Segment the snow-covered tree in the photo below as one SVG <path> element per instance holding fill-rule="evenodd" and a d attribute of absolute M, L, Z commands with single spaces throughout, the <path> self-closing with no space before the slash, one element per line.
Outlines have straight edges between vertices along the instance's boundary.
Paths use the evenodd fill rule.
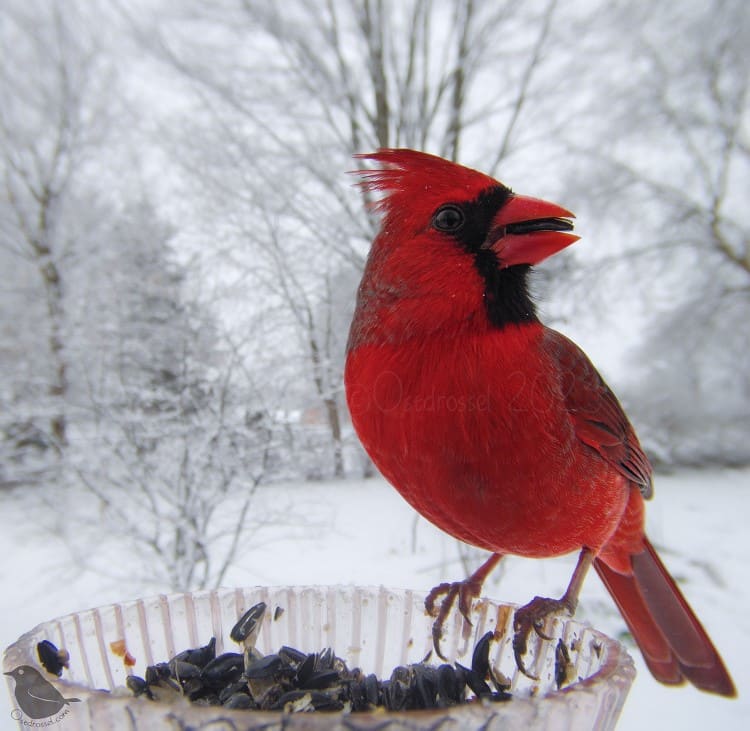
<path fill-rule="evenodd" d="M 347 327 L 341 304 L 354 302 L 355 285 L 376 226 L 344 172 L 358 165 L 351 155 L 386 146 L 412 146 L 475 164 L 495 172 L 536 135 L 561 123 L 558 118 L 528 114 L 533 100 L 563 98 L 563 87 L 542 79 L 542 68 L 558 77 L 546 51 L 553 42 L 557 3 L 551 0 L 528 7 L 514 2 L 486 3 L 458 0 L 443 3 L 348 0 L 320 4 L 294 1 L 282 4 L 226 2 L 185 4 L 160 15 L 158 23 L 134 17 L 142 42 L 180 76 L 196 103 L 188 114 L 169 121 L 180 137 L 169 141 L 170 157 L 181 162 L 191 198 L 199 200 L 204 238 L 212 237 L 214 270 L 226 285 L 223 296 L 234 316 L 242 306 L 248 313 L 247 330 L 262 310 L 276 331 L 266 341 L 259 367 L 274 370 L 297 366 L 294 390 L 278 389 L 277 401 L 319 416 L 316 428 L 327 429 L 326 462 L 311 473 L 341 475 L 345 472 L 344 442 L 347 431 L 342 382 L 344 341 Z"/>
<path fill-rule="evenodd" d="M 224 348 L 208 308 L 188 296 L 189 272 L 178 262 L 172 244 L 174 231 L 142 200 L 109 217 L 111 225 L 79 252 L 70 287 L 76 294 L 68 308 L 73 321 L 70 347 L 77 369 L 70 395 L 70 445 L 68 452 L 71 485 L 85 487 L 91 498 L 81 513 L 67 517 L 67 538 L 75 555 L 89 567 L 117 575 L 119 567 L 100 565 L 101 552 L 90 552 L 91 541 L 112 541 L 151 569 L 150 581 L 182 590 L 218 583 L 234 560 L 243 534 L 267 518 L 251 515 L 252 499 L 258 486 L 267 478 L 273 437 L 240 372 L 237 355 Z"/>
<path fill-rule="evenodd" d="M 66 338 L 66 259 L 80 234 L 75 207 L 75 189 L 81 172 L 94 153 L 107 123 L 105 83 L 108 74 L 95 34 L 84 31 L 83 15 L 95 8 L 83 8 L 74 2 L 66 4 L 33 1 L 13 2 L 4 8 L 0 25 L 0 44 L 3 48 L 3 62 L 0 69 L 0 167 L 3 175 L 0 185 L 0 246 L 24 262 L 26 270 L 36 272 L 38 298 L 43 304 L 43 319 L 37 321 L 33 337 L 20 336 L 34 353 L 31 369 L 4 381 L 6 397 L 12 405 L 24 394 L 34 397 L 36 413 L 26 419 L 42 440 L 62 451 L 67 441 L 66 402 L 70 380 Z M 7 438 L 17 425 L 12 420 L 3 427 Z M 23 278 L 29 294 L 31 284 L 25 271 Z"/>
<path fill-rule="evenodd" d="M 632 313 L 644 340 L 632 342 L 628 384 L 621 390 L 653 456 L 665 463 L 750 462 L 750 379 L 747 366 L 750 338 L 750 227 L 745 198 L 750 182 L 750 82 L 747 50 L 750 43 L 750 5 L 740 0 L 715 0 L 701 3 L 601 5 L 600 21 L 618 30 L 607 49 L 600 49 L 600 69 L 592 75 L 593 96 L 581 127 L 567 132 L 578 161 L 574 169 L 589 186 L 579 189 L 581 206 L 589 215 L 609 222 L 594 248 L 605 250 L 585 272 L 590 281 L 604 283 L 606 306 L 611 312 L 620 308 L 619 298 L 632 301 L 619 317 Z M 613 234 L 617 249 L 604 238 Z"/>

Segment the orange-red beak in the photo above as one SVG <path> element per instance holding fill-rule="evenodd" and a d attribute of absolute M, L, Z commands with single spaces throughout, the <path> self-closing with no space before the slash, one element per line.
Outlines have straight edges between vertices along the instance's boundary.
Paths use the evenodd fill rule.
<path fill-rule="evenodd" d="M 572 213 L 557 205 L 543 200 L 513 194 L 502 207 L 493 220 L 489 234 L 482 246 L 483 249 L 490 249 L 497 255 L 501 268 L 522 264 L 535 265 L 581 238 L 569 232 L 573 230 Z"/>

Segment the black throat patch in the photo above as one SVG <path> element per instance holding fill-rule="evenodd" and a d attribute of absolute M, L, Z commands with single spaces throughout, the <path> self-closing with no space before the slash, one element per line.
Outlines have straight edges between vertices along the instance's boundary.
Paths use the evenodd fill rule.
<path fill-rule="evenodd" d="M 527 265 L 517 265 L 501 270 L 497 257 L 494 252 L 488 250 L 476 252 L 474 261 L 476 267 L 485 281 L 484 301 L 487 317 L 493 326 L 501 328 L 506 325 L 538 321 L 536 309 L 528 290 L 528 274 L 531 267 Z"/>

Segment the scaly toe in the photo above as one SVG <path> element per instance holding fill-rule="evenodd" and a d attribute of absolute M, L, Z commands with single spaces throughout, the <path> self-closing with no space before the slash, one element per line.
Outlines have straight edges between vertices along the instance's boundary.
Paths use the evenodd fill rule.
<path fill-rule="evenodd" d="M 457 600 L 459 611 L 469 627 L 473 625 L 470 618 L 473 601 L 479 597 L 481 590 L 481 582 L 466 580 L 465 581 L 441 584 L 431 590 L 425 600 L 425 608 L 428 614 L 436 618 L 432 628 L 433 644 L 438 655 L 442 660 L 446 659 L 440 648 L 445 623 Z"/>
<path fill-rule="evenodd" d="M 546 620 L 550 617 L 564 613 L 570 615 L 570 610 L 567 604 L 562 600 L 539 597 L 535 597 L 532 601 L 516 610 L 514 617 L 514 635 L 512 644 L 516 665 L 521 672 L 531 679 L 537 680 L 539 678 L 528 670 L 523 658 L 528 648 L 528 640 L 532 630 L 545 641 L 554 639 L 543 631 Z"/>
<path fill-rule="evenodd" d="M 454 605 L 459 592 L 459 584 L 444 583 L 430 591 L 425 601 L 425 606 L 427 613 L 436 618 L 432 628 L 433 645 L 438 656 L 445 661 L 446 659 L 441 649 L 441 643 L 443 632 L 444 624 Z M 444 597 L 437 608 L 436 604 L 437 600 L 442 595 Z"/>

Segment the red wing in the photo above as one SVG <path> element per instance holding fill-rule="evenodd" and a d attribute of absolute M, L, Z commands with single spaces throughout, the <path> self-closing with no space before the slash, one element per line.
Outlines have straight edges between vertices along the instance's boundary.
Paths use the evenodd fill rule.
<path fill-rule="evenodd" d="M 609 388 L 586 355 L 576 344 L 556 331 L 547 329 L 545 333 L 544 348 L 559 368 L 565 403 L 574 424 L 576 434 L 581 441 L 595 450 L 622 474 L 637 485 L 645 499 L 652 496 L 652 468 L 625 413 L 616 397 Z"/>

